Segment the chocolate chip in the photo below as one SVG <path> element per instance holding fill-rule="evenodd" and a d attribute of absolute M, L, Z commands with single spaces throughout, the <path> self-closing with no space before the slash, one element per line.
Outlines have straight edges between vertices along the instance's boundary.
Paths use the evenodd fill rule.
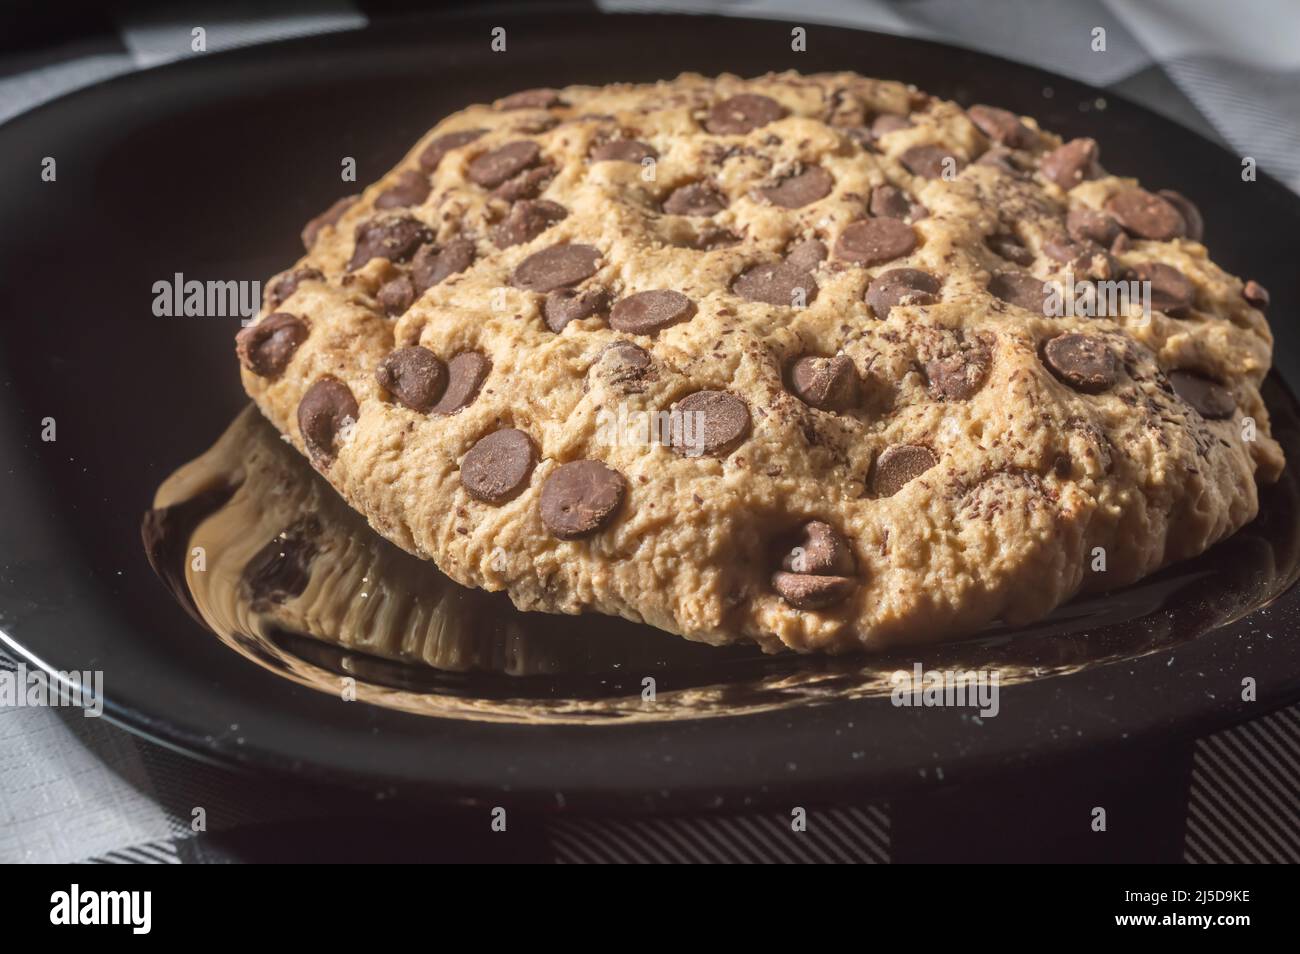
<path fill-rule="evenodd" d="M 848 225 L 841 234 L 835 246 L 835 258 L 867 266 L 881 264 L 908 255 L 916 248 L 916 234 L 911 226 L 897 219 L 881 217 L 856 221 Z"/>
<path fill-rule="evenodd" d="M 1022 244 L 1019 238 L 1006 232 L 989 236 L 986 240 L 987 247 L 1001 257 L 1019 265 L 1026 266 L 1031 265 L 1036 257 L 1033 252 Z"/>
<path fill-rule="evenodd" d="M 657 158 L 658 154 L 653 147 L 641 141 L 630 139 L 616 139 L 599 144 L 590 152 L 590 157 L 593 162 L 613 161 L 637 163 L 641 163 L 645 158 Z"/>
<path fill-rule="evenodd" d="M 1045 281 L 1023 272 L 1013 271 L 994 273 L 987 286 L 989 292 L 1001 300 L 1045 316 L 1048 293 L 1045 289 Z"/>
<path fill-rule="evenodd" d="M 495 105 L 498 110 L 506 111 L 524 109 L 546 109 L 563 104 L 557 90 L 549 88 L 537 88 L 522 91 L 509 95 L 498 101 Z"/>
<path fill-rule="evenodd" d="M 601 254 L 598 249 L 585 245 L 570 244 L 552 246 L 528 257 L 516 267 L 511 277 L 511 284 L 518 288 L 542 293 L 577 284 L 596 273 Z"/>
<path fill-rule="evenodd" d="M 817 283 L 809 271 L 787 261 L 757 265 L 742 272 L 733 282 L 731 287 L 733 292 L 746 300 L 787 307 L 801 307 L 811 303 L 816 297 L 819 290 Z"/>
<path fill-rule="evenodd" d="M 800 610 L 817 610 L 826 608 L 843 601 L 854 589 L 857 581 L 846 577 L 823 575 L 802 574 L 779 571 L 772 575 L 772 588 L 788 603 Z"/>
<path fill-rule="evenodd" d="M 262 377 L 272 378 L 281 374 L 298 348 L 308 336 L 307 324 L 297 316 L 283 312 L 275 312 L 255 323 L 241 329 L 236 336 L 236 352 L 242 364 L 250 371 Z"/>
<path fill-rule="evenodd" d="M 759 193 L 768 201 L 777 206 L 790 209 L 800 208 L 819 200 L 830 194 L 835 183 L 833 177 L 819 166 L 805 166 L 801 171 L 782 179 L 776 186 L 759 189 Z"/>
<path fill-rule="evenodd" d="M 1101 336 L 1072 333 L 1066 333 L 1050 339 L 1043 348 L 1043 358 L 1049 369 L 1056 377 L 1075 389 L 1085 393 L 1101 393 L 1114 385 L 1117 377 L 1117 360 L 1106 342 Z"/>
<path fill-rule="evenodd" d="M 865 300 L 878 319 L 885 320 L 895 305 L 927 305 L 936 302 L 941 283 L 939 279 L 929 273 L 916 269 L 900 268 L 886 271 L 876 276 L 869 284 L 865 294 Z"/>
<path fill-rule="evenodd" d="M 1251 305 L 1261 310 L 1267 309 L 1270 303 L 1270 295 L 1266 288 L 1254 280 L 1248 280 L 1243 289 L 1243 297 Z"/>
<path fill-rule="evenodd" d="M 705 123 L 706 131 L 716 135 L 742 135 L 785 116 L 787 111 L 776 101 L 768 97 L 756 94 L 739 94 L 715 104 L 711 109 Z"/>
<path fill-rule="evenodd" d="M 506 218 L 494 228 L 492 235 L 494 243 L 499 249 L 528 242 L 540 235 L 556 223 L 567 217 L 568 213 L 564 206 L 548 200 L 525 200 L 516 203 L 512 206 Z"/>
<path fill-rule="evenodd" d="M 1077 138 L 1048 153 L 1040 160 L 1039 169 L 1043 176 L 1067 191 L 1087 180 L 1097 178 L 1101 172 L 1098 162 L 1099 150 L 1096 141 L 1090 138 Z"/>
<path fill-rule="evenodd" d="M 685 456 L 706 455 L 724 457 L 741 444 L 749 433 L 751 420 L 748 405 L 740 398 L 726 391 L 702 390 L 691 394 L 676 403 L 672 410 L 673 421 L 669 444 L 674 451 Z"/>
<path fill-rule="evenodd" d="M 902 190 L 890 185 L 881 185 L 873 188 L 869 199 L 869 213 L 872 217 L 891 218 L 906 221 L 916 221 L 926 217 L 929 213 L 923 206 L 913 200 Z"/>
<path fill-rule="evenodd" d="M 1202 240 L 1204 235 L 1204 222 L 1198 207 L 1190 200 L 1175 190 L 1164 189 L 1156 193 L 1173 206 L 1178 211 L 1184 222 L 1184 233 L 1187 238 L 1198 242 Z"/>
<path fill-rule="evenodd" d="M 536 198 L 556 175 L 556 168 L 548 164 L 535 167 L 520 173 L 490 192 L 493 197 L 508 202 L 515 202 L 520 200 Z"/>
<path fill-rule="evenodd" d="M 642 348 L 631 341 L 617 340 L 604 348 L 601 353 L 601 360 L 609 360 L 624 370 L 644 370 L 650 366 L 650 355 Z"/>
<path fill-rule="evenodd" d="M 1175 392 L 1180 398 L 1208 420 L 1219 420 L 1231 417 L 1236 407 L 1235 399 L 1230 391 L 1218 383 L 1197 373 L 1183 370 L 1176 370 L 1169 373 L 1168 378 Z"/>
<path fill-rule="evenodd" d="M 1195 288 L 1191 281 L 1177 269 L 1161 263 L 1148 263 L 1140 264 L 1134 267 L 1130 277 L 1138 281 L 1150 283 L 1151 307 L 1175 317 L 1182 317 L 1186 310 L 1192 306 L 1195 300 Z"/>
<path fill-rule="evenodd" d="M 600 529 L 618 509 L 626 495 L 627 481 L 619 472 L 598 461 L 578 460 L 559 466 L 547 477 L 540 494 L 540 514 L 543 523 L 554 536 L 566 540 L 581 538 Z"/>
<path fill-rule="evenodd" d="M 814 270 L 826 259 L 827 254 L 826 245 L 816 238 L 799 241 L 790 246 L 785 255 L 785 262 L 798 269 L 810 272 Z"/>
<path fill-rule="evenodd" d="M 906 150 L 897 158 L 912 174 L 925 178 L 937 179 L 943 178 L 949 159 L 954 174 L 960 171 L 964 164 L 963 160 L 937 145 L 917 145 Z"/>
<path fill-rule="evenodd" d="M 433 233 L 423 222 L 411 216 L 399 216 L 366 220 L 356 228 L 354 251 L 347 267 L 348 271 L 357 269 L 376 257 L 398 262 L 407 260 L 420 246 L 433 240 Z"/>
<path fill-rule="evenodd" d="M 422 204 L 430 193 L 430 184 L 426 176 L 414 170 L 404 170 L 396 177 L 394 184 L 379 194 L 374 203 L 374 207 L 380 209 L 402 208 Z"/>
<path fill-rule="evenodd" d="M 417 295 L 415 288 L 410 278 L 405 275 L 400 275 L 381 286 L 377 294 L 377 298 L 381 307 L 387 315 L 398 316 L 404 313 L 416 299 Z"/>
<path fill-rule="evenodd" d="M 924 367 L 931 394 L 938 399 L 949 400 L 965 400 L 977 393 L 987 378 L 991 362 L 991 353 L 982 344 L 962 349 L 952 354 L 927 361 Z"/>
<path fill-rule="evenodd" d="M 316 380 L 307 391 L 300 402 L 297 414 L 299 429 L 310 456 L 318 463 L 332 463 L 337 449 L 337 440 L 345 428 L 357 421 L 359 414 L 357 402 L 347 385 L 336 378 L 326 376 Z"/>
<path fill-rule="evenodd" d="M 805 403 L 820 410 L 832 412 L 844 411 L 854 406 L 858 402 L 859 384 L 856 370 L 851 359 L 843 354 L 828 358 L 808 355 L 798 359 L 791 368 L 790 377 L 792 391 Z"/>
<path fill-rule="evenodd" d="M 434 172 L 448 153 L 453 150 L 473 142 L 488 131 L 484 129 L 473 129 L 445 134 L 436 138 L 427 145 L 418 158 L 419 165 L 427 172 Z"/>
<path fill-rule="evenodd" d="M 338 199 L 325 211 L 312 219 L 304 226 L 301 236 L 305 250 L 311 251 L 320 233 L 325 227 L 335 225 L 353 204 L 360 200 L 360 195 L 351 195 Z"/>
<path fill-rule="evenodd" d="M 489 360 L 478 351 L 467 351 L 453 356 L 448 365 L 448 382 L 441 398 L 432 408 L 432 413 L 446 415 L 457 413 L 473 402 L 491 367 Z"/>
<path fill-rule="evenodd" d="M 928 447 L 908 444 L 896 444 L 885 448 L 875 460 L 868 481 L 869 492 L 876 497 L 891 497 L 909 482 L 938 464 L 936 456 Z"/>
<path fill-rule="evenodd" d="M 492 504 L 501 504 L 517 496 L 527 483 L 537 460 L 534 444 L 526 433 L 518 429 L 506 428 L 489 434 L 477 442 L 465 455 L 460 466 L 460 480 L 467 493 L 475 499 Z"/>
<path fill-rule="evenodd" d="M 1018 179 L 1026 179 L 1026 169 L 1015 153 L 1005 147 L 995 146 L 984 153 L 976 160 L 975 165 L 993 168 L 1001 172 Z"/>
<path fill-rule="evenodd" d="M 481 154 L 469 162 L 467 169 L 467 176 L 472 182 L 489 189 L 497 187 L 538 162 L 540 158 L 540 148 L 535 142 L 523 140 L 510 143 L 492 151 Z"/>
<path fill-rule="evenodd" d="M 268 291 L 268 302 L 271 308 L 276 308 L 295 293 L 302 281 L 324 281 L 325 277 L 318 269 L 311 267 L 303 267 L 281 277 L 271 285 Z"/>
<path fill-rule="evenodd" d="M 1106 210 L 1114 216 L 1128 233 L 1138 238 L 1161 241 L 1177 238 L 1185 234 L 1186 225 L 1180 213 L 1170 202 L 1141 188 L 1128 188 L 1112 196 L 1105 204 Z"/>
<path fill-rule="evenodd" d="M 913 124 L 910 119 L 905 116 L 888 113 L 882 113 L 874 118 L 869 128 L 870 137 L 874 140 L 896 131 L 911 128 Z"/>
<path fill-rule="evenodd" d="M 1005 146 L 1016 149 L 1028 149 L 1036 146 L 1038 137 L 1017 115 L 1007 110 L 990 106 L 978 104 L 967 109 L 968 116 L 981 131 L 993 141 Z"/>
<path fill-rule="evenodd" d="M 696 305 L 689 297 L 676 291 L 664 289 L 639 292 L 626 297 L 615 303 L 610 313 L 609 325 L 614 329 L 626 333 L 652 335 L 665 328 L 693 317 L 696 312 Z"/>
<path fill-rule="evenodd" d="M 581 291 L 570 289 L 558 289 L 548 294 L 543 305 L 544 320 L 548 328 L 558 334 L 572 321 L 583 319 L 602 313 L 608 308 L 609 295 L 604 289 L 596 288 Z"/>
<path fill-rule="evenodd" d="M 447 386 L 447 370 L 441 361 L 429 350 L 420 346 L 409 346 L 392 352 L 382 359 L 376 369 L 376 381 L 404 406 L 420 413 L 429 413 Z"/>
<path fill-rule="evenodd" d="M 440 248 L 432 245 L 426 245 L 417 252 L 412 263 L 411 275 L 415 291 L 421 294 L 429 288 L 439 284 L 451 275 L 460 273 L 472 265 L 476 256 L 476 245 L 471 239 L 459 238 L 452 240 Z"/>
<path fill-rule="evenodd" d="M 691 216 L 711 216 L 727 208 L 727 200 L 720 192 L 705 183 L 695 182 L 680 187 L 673 191 L 664 202 L 664 211 L 669 214 Z"/>
<path fill-rule="evenodd" d="M 1051 258 L 1056 261 L 1070 264 L 1073 271 L 1093 277 L 1108 279 L 1114 277 L 1119 272 L 1119 266 L 1103 248 L 1091 242 L 1077 242 L 1064 236 L 1053 236 L 1044 241 L 1043 250 Z"/>
<path fill-rule="evenodd" d="M 1076 240 L 1082 242 L 1093 242 L 1104 247 L 1109 247 L 1123 234 L 1119 222 L 1113 217 L 1105 213 L 1082 206 L 1077 206 L 1069 211 L 1066 221 L 1067 233 Z"/>
<path fill-rule="evenodd" d="M 782 559 L 781 568 L 788 572 L 801 574 L 849 576 L 855 572 L 856 564 L 852 552 L 843 537 L 828 524 L 819 520 L 810 520 L 801 527 L 795 546 Z"/>

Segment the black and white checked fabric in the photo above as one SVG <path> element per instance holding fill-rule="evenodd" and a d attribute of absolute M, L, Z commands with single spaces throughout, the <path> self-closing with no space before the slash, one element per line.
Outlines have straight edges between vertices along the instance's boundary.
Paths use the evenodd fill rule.
<path fill-rule="evenodd" d="M 1300 190 L 1300 12 L 1295 0 L 1072 0 L 1068 3 L 1037 0 L 799 0 L 598 0 L 602 10 L 715 13 L 846 26 L 941 40 L 1037 65 L 1122 94 L 1257 159 L 1263 169 Z M 187 863 L 311 857 L 301 846 L 329 842 L 346 857 L 346 837 L 385 836 L 353 797 L 240 778 L 192 762 L 80 713 L 61 709 L 0 708 L 0 862 Z M 505 852 L 487 841 L 453 845 L 445 835 L 409 846 L 410 855 L 569 863 L 878 862 L 900 860 L 888 804 L 809 809 L 805 829 L 796 831 L 789 815 L 780 812 L 623 820 L 566 816 L 539 823 Z M 243 1 L 222 3 L 220 18 L 202 3 L 180 2 L 106 22 L 102 36 L 78 37 L 39 53 L 0 54 L 0 122 L 74 89 L 126 72 L 151 67 L 189 55 L 191 23 L 208 22 L 209 52 L 300 35 L 361 28 L 399 4 L 320 0 L 313 4 Z M 1300 862 L 1300 708 L 1292 708 L 1200 740 L 1192 753 L 1182 856 L 1189 863 Z M 1097 57 L 1081 39 L 1099 25 L 1107 30 L 1107 55 Z M 414 827 L 407 825 L 400 840 L 411 841 Z M 15 665 L 0 652 L 0 669 Z"/>

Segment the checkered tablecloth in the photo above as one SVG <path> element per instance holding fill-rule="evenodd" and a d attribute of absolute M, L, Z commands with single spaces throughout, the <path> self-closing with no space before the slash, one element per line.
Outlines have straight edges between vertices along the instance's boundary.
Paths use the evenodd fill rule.
<path fill-rule="evenodd" d="M 903 856 L 903 807 L 885 803 L 817 810 L 803 836 L 792 837 L 788 812 L 629 821 L 588 818 L 539 819 L 508 845 L 456 839 L 454 824 L 411 826 L 348 794 L 227 775 L 150 744 L 104 722 L 61 708 L 0 708 L 0 861 L 199 862 L 259 859 L 375 857 L 378 844 L 384 857 L 501 858 L 540 861 L 890 861 Z M 597 5 L 608 11 L 704 12 L 846 26 L 940 40 L 1036 65 L 1124 95 L 1258 160 L 1262 168 L 1300 191 L 1300 7 L 1294 0 L 988 0 L 737 0 L 603 1 Z M 181 2 L 103 21 L 100 32 L 79 33 L 46 48 L 0 54 L 0 122 L 58 96 L 118 74 L 148 68 L 190 55 L 190 28 L 205 22 L 209 52 L 312 33 L 362 29 L 395 4 L 321 0 L 307 8 L 291 2 L 228 2 L 213 6 Z M 1181 855 L 1188 862 L 1300 861 L 1300 709 L 1296 707 L 1200 740 L 1186 754 Z M 1096 57 L 1085 40 L 1098 25 L 1107 30 L 1107 56 Z M 207 831 L 194 832 L 193 808 L 203 807 Z M 1177 845 L 1162 860 L 1178 860 Z"/>

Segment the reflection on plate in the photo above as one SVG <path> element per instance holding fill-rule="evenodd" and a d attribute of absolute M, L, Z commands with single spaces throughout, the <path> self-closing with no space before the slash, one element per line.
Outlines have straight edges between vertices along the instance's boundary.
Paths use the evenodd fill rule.
<path fill-rule="evenodd" d="M 1297 487 L 1292 467 L 1277 485 L 1262 488 L 1260 517 L 1211 551 L 1121 590 L 1074 600 L 1036 624 L 1013 629 L 994 625 L 966 641 L 890 656 L 826 658 L 764 655 L 754 647 L 717 648 L 693 643 L 626 620 L 591 614 L 576 617 L 519 612 L 504 594 L 465 589 L 375 534 L 250 405 L 207 452 L 174 473 L 160 487 L 141 527 L 150 563 L 185 607 L 229 646 L 253 661 L 322 692 L 429 716 L 529 723 L 655 721 L 732 715 L 890 693 L 898 669 L 999 670 L 1001 685 L 1046 678 L 1164 649 L 1262 607 L 1295 582 L 1300 558 Z M 1291 460 L 1300 460 L 1300 432 L 1293 398 L 1270 380 L 1265 389 L 1277 434 Z"/>

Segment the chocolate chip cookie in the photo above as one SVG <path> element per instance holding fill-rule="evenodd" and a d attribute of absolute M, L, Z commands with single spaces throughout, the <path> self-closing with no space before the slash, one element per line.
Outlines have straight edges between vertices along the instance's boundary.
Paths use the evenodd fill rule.
<path fill-rule="evenodd" d="M 306 255 L 272 283 L 262 317 L 237 336 L 244 385 L 263 412 L 378 532 L 467 586 L 506 591 L 522 610 L 616 614 L 712 644 L 745 639 L 806 652 L 881 649 L 969 633 L 997 617 L 1013 623 L 1039 617 L 1083 588 L 1117 587 L 1210 546 L 1256 515 L 1258 480 L 1274 480 L 1285 464 L 1258 390 L 1271 361 L 1267 290 L 1221 271 L 1206 249 L 1231 238 L 1221 223 L 1203 221 L 1194 196 L 1109 174 L 1100 140 L 1061 138 L 994 104 L 955 105 L 901 84 L 846 73 L 752 78 L 685 76 L 658 84 L 530 90 L 447 117 L 362 195 L 340 199 L 303 229 Z"/>

